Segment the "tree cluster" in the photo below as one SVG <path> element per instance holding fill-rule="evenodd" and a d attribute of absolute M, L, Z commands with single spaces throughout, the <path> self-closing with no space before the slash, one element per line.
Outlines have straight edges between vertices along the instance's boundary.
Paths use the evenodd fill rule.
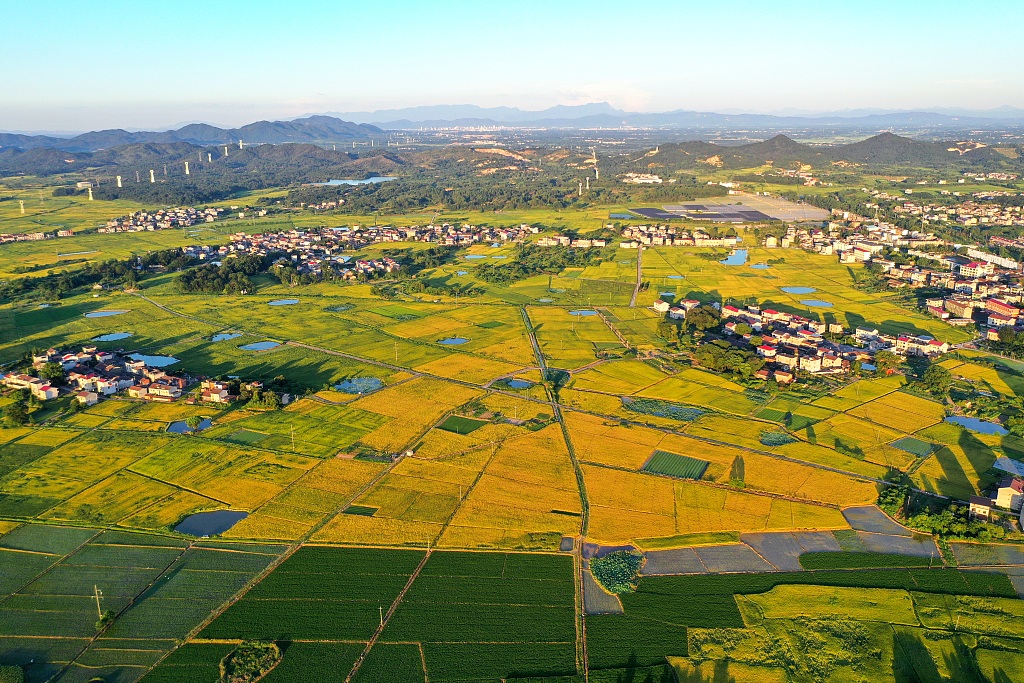
<path fill-rule="evenodd" d="M 694 354 L 694 358 L 702 367 L 719 372 L 735 374 L 743 378 L 751 377 L 764 366 L 765 360 L 749 349 L 735 347 L 723 340 L 717 340 L 700 346 Z"/>
<path fill-rule="evenodd" d="M 258 255 L 245 255 L 240 257 L 227 259 L 220 265 L 210 264 L 179 273 L 175 278 L 174 283 L 176 291 L 183 293 L 243 294 L 252 293 L 256 288 L 249 276 L 266 271 L 268 266 L 268 258 Z"/>
<path fill-rule="evenodd" d="M 159 266 L 172 270 L 183 268 L 194 262 L 181 249 L 175 248 L 151 253 L 129 259 L 101 261 L 86 265 L 77 270 L 52 273 L 39 277 L 30 276 L 9 281 L 0 285 L 0 298 L 11 298 L 28 294 L 35 294 L 46 299 L 59 299 L 76 289 L 97 284 L 107 287 L 135 287 L 142 272 L 151 266 Z"/>
<path fill-rule="evenodd" d="M 599 251 L 592 249 L 578 249 L 564 246 L 544 247 L 527 244 L 517 245 L 514 257 L 506 262 L 499 264 L 486 263 L 478 267 L 476 271 L 477 277 L 492 284 L 507 285 L 540 274 L 556 274 L 568 267 L 581 267 L 600 262 Z"/>

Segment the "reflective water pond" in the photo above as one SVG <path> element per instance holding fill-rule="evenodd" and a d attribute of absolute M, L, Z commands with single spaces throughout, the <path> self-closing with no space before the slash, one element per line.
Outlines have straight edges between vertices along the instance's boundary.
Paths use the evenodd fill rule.
<path fill-rule="evenodd" d="M 217 535 L 229 530 L 240 521 L 248 516 L 248 512 L 229 510 L 220 510 L 198 513 L 188 516 L 175 527 L 175 531 L 186 534 L 199 537 Z"/>

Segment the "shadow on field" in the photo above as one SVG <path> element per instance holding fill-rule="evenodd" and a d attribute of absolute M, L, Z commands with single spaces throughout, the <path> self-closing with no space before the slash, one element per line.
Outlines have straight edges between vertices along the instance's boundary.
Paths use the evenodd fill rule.
<path fill-rule="evenodd" d="M 358 362 L 305 349 L 283 345 L 271 350 L 244 355 L 233 350 L 219 351 L 216 346 L 225 342 L 208 342 L 186 349 L 175 350 L 173 355 L 182 362 L 175 367 L 181 367 L 194 375 L 201 374 L 213 377 L 237 375 L 246 380 L 260 380 L 266 382 L 280 376 L 286 377 L 288 388 L 294 391 L 309 389 L 316 390 L 366 366 Z"/>
<path fill-rule="evenodd" d="M 940 675 L 937 667 L 921 637 L 915 632 L 896 628 L 893 634 L 893 658 L 892 665 L 894 678 L 896 683 L 922 683 L 926 681 L 938 681 L 944 679 Z"/>
<path fill-rule="evenodd" d="M 974 471 L 982 475 L 982 480 L 978 485 L 983 488 L 988 482 L 984 477 L 984 473 L 991 468 L 996 459 L 996 455 L 992 448 L 983 442 L 967 430 L 963 430 L 959 438 L 958 443 L 964 451 L 969 462 Z"/>
<path fill-rule="evenodd" d="M 700 677 L 694 678 L 673 671 L 672 667 L 666 664 L 662 666 L 641 666 L 635 650 L 628 658 L 624 667 L 611 670 L 591 670 L 589 676 L 592 683 L 713 683 L 735 683 L 735 678 L 716 678 L 711 679 Z"/>
<path fill-rule="evenodd" d="M 973 490 L 973 484 L 954 453 L 947 447 L 943 447 L 934 452 L 933 456 L 939 464 L 943 473 L 942 478 L 935 480 L 934 484 L 937 492 L 943 495 L 957 495 L 965 490 Z"/>
<path fill-rule="evenodd" d="M 712 673 L 706 676 L 701 670 L 695 670 L 690 672 L 676 671 L 676 681 L 679 683 L 737 683 L 737 679 L 729 672 L 730 662 L 726 660 L 719 660 L 714 663 L 714 669 Z"/>
<path fill-rule="evenodd" d="M 945 655 L 943 659 L 952 680 L 968 683 L 987 683 L 987 679 L 982 673 L 972 649 L 966 645 L 960 637 L 954 637 L 954 653 Z"/>

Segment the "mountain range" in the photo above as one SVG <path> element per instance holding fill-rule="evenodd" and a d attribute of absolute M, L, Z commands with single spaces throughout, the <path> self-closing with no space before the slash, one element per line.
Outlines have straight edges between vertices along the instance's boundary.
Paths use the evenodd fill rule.
<path fill-rule="evenodd" d="M 172 143 L 183 142 L 195 145 L 214 145 L 235 144 L 240 140 L 249 143 L 258 144 L 342 142 L 367 139 L 385 133 L 380 128 L 367 124 L 358 124 L 328 116 L 311 116 L 288 121 L 260 121 L 237 128 L 226 129 L 200 123 L 186 125 L 178 129 L 158 132 L 144 131 L 134 132 L 118 129 L 88 132 L 69 138 L 44 135 L 32 135 L 13 133 L 0 133 L 0 148 L 11 147 L 22 149 L 46 148 L 72 152 L 87 152 L 131 144 Z"/>
<path fill-rule="evenodd" d="M 0 132 L 0 148 L 34 149 L 41 148 L 75 152 L 97 151 L 121 145 L 184 142 L 196 145 L 236 144 L 239 139 L 256 144 L 309 143 L 324 144 L 365 140 L 384 135 L 386 130 L 406 130 L 424 128 L 478 127 L 588 129 L 646 128 L 695 131 L 826 129 L 875 132 L 901 128 L 958 131 L 991 128 L 1024 127 L 1024 109 L 1009 107 L 985 110 L 952 109 L 923 111 L 854 110 L 818 113 L 813 115 L 781 114 L 720 113 L 683 110 L 660 113 L 625 112 L 603 102 L 569 106 L 562 105 L 533 112 L 512 107 L 481 107 L 474 105 L 439 105 L 374 111 L 319 114 L 283 121 L 260 121 L 237 128 L 223 128 L 203 123 L 192 123 L 176 129 L 161 131 L 132 131 L 116 129 L 89 132 L 69 137 Z"/>
<path fill-rule="evenodd" d="M 0 177 L 21 174 L 44 176 L 70 172 L 88 172 L 106 176 L 118 174 L 130 177 L 170 165 L 176 178 L 182 174 L 182 162 L 191 161 L 194 183 L 210 178 L 255 173 L 271 185 L 382 173 L 405 175 L 461 168 L 470 173 L 495 165 L 495 171 L 517 167 L 518 172 L 539 166 L 557 174 L 571 168 L 578 168 L 584 157 L 547 156 L 551 150 L 544 149 L 524 151 L 522 156 L 488 155 L 489 150 L 459 146 L 437 147 L 416 151 L 393 151 L 379 147 L 337 151 L 308 143 L 264 144 L 231 150 L 226 158 L 217 150 L 180 141 L 167 143 L 132 143 L 90 152 L 70 152 L 42 147 L 0 149 Z M 753 168 L 767 164 L 790 168 L 810 163 L 815 169 L 843 163 L 880 167 L 1019 169 L 1019 162 L 991 147 L 959 146 L 955 143 L 920 141 L 884 132 L 855 143 L 839 145 L 807 145 L 780 134 L 761 142 L 726 146 L 703 141 L 669 143 L 634 154 L 609 155 L 602 158 L 602 170 L 612 175 L 651 168 L 697 169 L 715 166 L 725 169 Z M 210 162 L 204 157 L 212 151 Z"/>
<path fill-rule="evenodd" d="M 816 127 L 878 130 L 905 126 L 939 128 L 992 127 L 1011 125 L 1024 125 L 1024 109 L 1007 107 L 985 110 L 957 109 L 931 109 L 922 111 L 862 110 L 804 113 L 763 114 L 706 112 L 683 109 L 658 113 L 626 112 L 604 102 L 571 106 L 562 105 L 538 111 L 531 111 L 510 107 L 481 107 L 474 105 L 454 105 L 424 106 L 368 112 L 330 112 L 326 115 L 363 123 L 371 123 L 387 129 L 405 129 L 447 127 L 478 127 L 482 126 L 591 128 L 650 127 L 699 129 L 724 129 L 744 127 L 773 128 L 797 128 Z"/>

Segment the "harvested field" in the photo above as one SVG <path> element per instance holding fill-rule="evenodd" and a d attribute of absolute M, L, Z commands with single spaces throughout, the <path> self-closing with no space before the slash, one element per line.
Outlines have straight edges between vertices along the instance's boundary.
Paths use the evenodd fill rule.
<path fill-rule="evenodd" d="M 680 549 L 646 551 L 645 555 L 645 562 L 641 570 L 641 576 L 654 576 L 683 574 L 706 573 L 707 569 L 703 564 L 693 548 L 679 548 Z"/>
<path fill-rule="evenodd" d="M 895 522 L 874 505 L 845 508 L 842 513 L 852 528 L 861 531 L 865 531 L 880 534 L 911 536 L 913 532 Z"/>
<path fill-rule="evenodd" d="M 588 569 L 583 572 L 584 603 L 585 613 L 589 615 L 604 614 L 622 614 L 623 610 L 620 600 L 616 595 L 607 592 L 600 586 Z"/>
<path fill-rule="evenodd" d="M 694 548 L 695 553 L 708 572 L 715 573 L 744 572 L 759 572 L 774 571 L 778 570 L 762 558 L 750 546 L 743 544 L 734 544 L 736 545 L 704 546 Z"/>
<path fill-rule="evenodd" d="M 799 559 L 801 555 L 811 552 L 839 552 L 841 549 L 832 532 L 786 532 L 748 533 L 741 535 L 741 540 L 752 548 L 767 561 L 780 570 L 785 571 L 798 571 L 802 569 Z"/>

